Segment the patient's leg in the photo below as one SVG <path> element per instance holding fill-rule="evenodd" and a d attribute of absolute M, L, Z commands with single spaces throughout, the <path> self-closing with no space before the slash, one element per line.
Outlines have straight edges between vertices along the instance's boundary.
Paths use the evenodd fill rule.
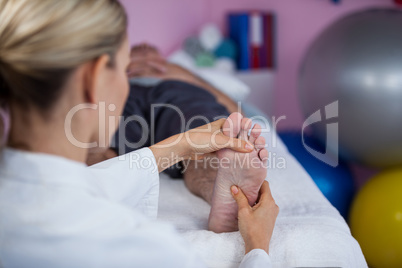
<path fill-rule="evenodd" d="M 216 153 L 220 161 L 220 166 L 218 170 L 211 203 L 212 205 L 209 220 L 209 229 L 215 232 L 229 232 L 238 230 L 237 215 L 238 210 L 237 205 L 231 194 L 230 188 L 233 184 L 239 186 L 248 198 L 250 205 L 254 205 L 257 200 L 260 187 L 266 176 L 267 172 L 266 164 L 268 153 L 265 148 L 265 139 L 260 136 L 261 130 L 257 124 L 251 131 L 250 137 L 248 134 L 251 128 L 252 123 L 250 119 L 243 118 L 238 112 L 230 116 L 224 125 L 223 130 L 223 134 L 233 137 L 237 137 L 244 140 L 247 140 L 254 144 L 255 150 L 248 154 L 237 153 L 229 149 L 225 149 Z"/>
<path fill-rule="evenodd" d="M 190 161 L 186 166 L 183 175 L 186 186 L 193 194 L 200 197 L 210 204 L 212 200 L 212 195 L 215 182 L 218 170 L 218 168 L 215 164 L 219 162 L 216 155 L 215 159 L 211 158 L 206 158 L 199 161 Z"/>

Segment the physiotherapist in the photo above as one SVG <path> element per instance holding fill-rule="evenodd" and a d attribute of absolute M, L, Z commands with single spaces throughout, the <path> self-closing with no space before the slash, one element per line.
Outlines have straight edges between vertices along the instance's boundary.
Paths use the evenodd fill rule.
<path fill-rule="evenodd" d="M 129 60 L 129 45 L 127 37 L 127 17 L 121 4 L 116 0 L 0 0 L 0 94 L 2 135 L 6 143 L 0 150 L 0 267 L 175 267 L 205 267 L 204 263 L 170 225 L 156 221 L 159 191 L 159 173 L 167 167 L 160 165 L 168 159 L 170 166 L 184 159 L 192 159 L 227 147 L 245 154 L 254 149 L 245 142 L 225 136 L 220 132 L 224 119 L 168 139 L 158 144 L 88 168 L 85 163 L 90 148 L 106 148 L 116 128 L 129 91 L 126 70 Z M 251 209 L 241 189 L 232 186 L 232 193 L 239 206 L 239 228 L 245 243 L 245 256 L 239 267 L 270 267 L 269 244 L 278 211 L 266 181 L 261 188 L 259 203 Z"/>

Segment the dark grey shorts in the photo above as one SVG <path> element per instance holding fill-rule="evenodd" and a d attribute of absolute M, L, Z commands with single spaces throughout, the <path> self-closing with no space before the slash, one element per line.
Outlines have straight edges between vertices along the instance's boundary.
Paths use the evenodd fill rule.
<path fill-rule="evenodd" d="M 188 83 L 173 80 L 171 81 L 165 81 L 153 87 L 148 87 L 136 85 L 131 85 L 130 89 L 130 93 L 124 109 L 123 116 L 124 121 L 121 122 L 118 130 L 113 139 L 112 147 L 120 155 L 125 154 L 144 147 L 148 147 L 169 137 L 214 121 L 218 119 L 229 115 L 227 109 L 216 101 L 215 97 L 207 91 Z M 181 166 L 180 164 L 167 169 L 166 173 L 175 178 L 182 177 Z"/>

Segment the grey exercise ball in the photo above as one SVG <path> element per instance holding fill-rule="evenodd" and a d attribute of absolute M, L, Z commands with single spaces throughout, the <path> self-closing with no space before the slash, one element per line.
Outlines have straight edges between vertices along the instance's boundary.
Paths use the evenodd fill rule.
<path fill-rule="evenodd" d="M 383 168 L 402 165 L 402 11 L 387 9 L 376 9 L 359 12 L 345 17 L 328 28 L 314 41 L 307 53 L 301 68 L 299 83 L 299 91 L 302 108 L 306 118 L 318 110 L 325 111 L 325 106 L 338 101 L 338 118 L 325 120 L 325 112 L 322 112 L 323 122 L 310 125 L 315 133 L 324 143 L 326 138 L 326 123 L 339 123 L 339 153 L 346 159 L 370 166 Z"/>

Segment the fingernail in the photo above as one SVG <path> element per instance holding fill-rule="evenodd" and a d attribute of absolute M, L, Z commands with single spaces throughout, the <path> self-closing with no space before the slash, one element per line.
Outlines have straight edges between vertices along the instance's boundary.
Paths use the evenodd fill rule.
<path fill-rule="evenodd" d="M 233 186 L 232 185 L 231 190 L 234 195 L 238 194 L 239 191 L 237 186 Z"/>
<path fill-rule="evenodd" d="M 254 146 L 247 142 L 245 146 L 246 149 L 249 150 L 253 150 L 254 148 Z"/>

